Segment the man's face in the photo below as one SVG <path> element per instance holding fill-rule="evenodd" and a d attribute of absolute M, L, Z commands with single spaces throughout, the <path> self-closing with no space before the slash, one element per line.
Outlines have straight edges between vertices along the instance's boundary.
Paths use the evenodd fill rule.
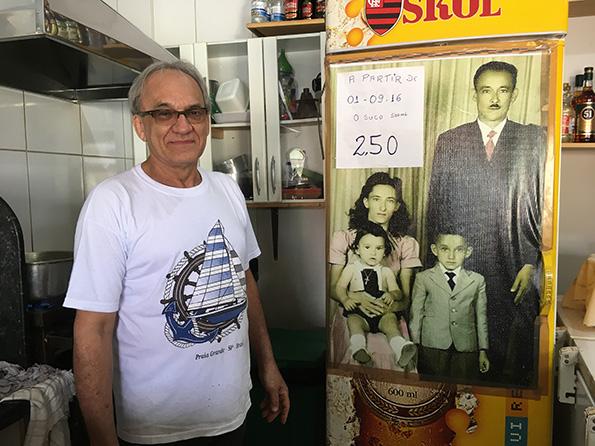
<path fill-rule="evenodd" d="M 441 234 L 436 243 L 431 245 L 432 253 L 437 257 L 439 262 L 448 270 L 454 270 L 463 265 L 465 259 L 471 256 L 472 248 L 467 245 L 464 238 L 460 235 L 448 234 Z"/>
<path fill-rule="evenodd" d="M 516 88 L 513 89 L 512 80 L 512 76 L 509 72 L 503 71 L 485 71 L 478 79 L 475 92 L 473 97 L 477 104 L 478 112 L 478 116 L 481 121 L 493 128 L 507 117 L 510 106 L 516 99 L 518 92 Z"/>
<path fill-rule="evenodd" d="M 379 264 L 384 257 L 385 249 L 385 241 L 383 237 L 370 234 L 365 234 L 360 240 L 358 244 L 357 253 L 362 261 L 364 263 L 369 266 L 375 266 Z"/>
<path fill-rule="evenodd" d="M 375 185 L 369 195 L 363 201 L 364 205 L 368 210 L 368 220 L 378 224 L 385 228 L 393 214 L 396 210 L 398 205 L 396 198 L 396 191 L 392 186 L 380 184 L 382 185 Z"/>
<path fill-rule="evenodd" d="M 138 136 L 149 145 L 150 157 L 154 162 L 167 168 L 172 168 L 186 167 L 191 165 L 196 166 L 198 159 L 203 153 L 209 131 L 209 121 L 208 116 L 202 123 L 191 125 L 184 115 L 180 115 L 172 124 L 159 123 L 151 115 L 142 117 L 135 115 L 132 120 Z M 205 102 L 198 85 L 190 76 L 175 70 L 162 70 L 154 73 L 145 81 L 141 95 L 140 104 L 141 111 L 160 109 L 167 109 L 182 111 L 195 106 L 205 107 Z"/>

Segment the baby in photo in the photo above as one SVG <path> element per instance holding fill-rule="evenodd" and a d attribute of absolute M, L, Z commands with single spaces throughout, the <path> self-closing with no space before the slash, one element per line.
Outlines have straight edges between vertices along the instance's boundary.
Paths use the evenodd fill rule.
<path fill-rule="evenodd" d="M 344 309 L 350 336 L 350 344 L 353 357 L 360 364 L 369 365 L 372 360 L 371 353 L 367 350 L 366 333 L 384 333 L 395 356 L 395 363 L 402 368 L 406 368 L 416 354 L 417 350 L 416 345 L 405 339 L 400 331 L 398 319 L 401 315 L 391 310 L 392 303 L 403 298 L 397 283 L 395 275 L 390 268 L 382 265 L 383 259 L 391 253 L 392 247 L 387 234 L 382 227 L 374 223 L 369 222 L 366 226 L 358 230 L 354 241 L 350 248 L 355 254 L 354 262 L 349 264 L 343 269 L 336 286 L 336 292 Z M 372 312 L 366 310 L 360 306 L 364 299 L 372 299 L 376 300 L 378 310 Z"/>

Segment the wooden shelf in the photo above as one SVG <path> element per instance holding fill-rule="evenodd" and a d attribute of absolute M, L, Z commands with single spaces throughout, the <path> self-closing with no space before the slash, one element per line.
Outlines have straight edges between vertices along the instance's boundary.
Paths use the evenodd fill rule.
<path fill-rule="evenodd" d="M 247 201 L 246 203 L 248 208 L 325 208 L 325 201 L 322 199 L 313 200 L 301 199 L 303 200 L 297 199 L 296 200 L 279 202 L 257 202 Z"/>
<path fill-rule="evenodd" d="M 563 142 L 562 145 L 562 149 L 595 149 L 595 143 L 577 143 Z"/>
<path fill-rule="evenodd" d="M 308 33 L 320 32 L 325 30 L 325 19 L 307 19 L 305 20 L 290 20 L 278 22 L 266 22 L 250 23 L 246 25 L 247 29 L 251 31 L 256 37 L 264 37 Z"/>
<path fill-rule="evenodd" d="M 573 18 L 574 17 L 595 16 L 595 1 L 591 0 L 571 0 L 569 3 L 569 17 Z"/>

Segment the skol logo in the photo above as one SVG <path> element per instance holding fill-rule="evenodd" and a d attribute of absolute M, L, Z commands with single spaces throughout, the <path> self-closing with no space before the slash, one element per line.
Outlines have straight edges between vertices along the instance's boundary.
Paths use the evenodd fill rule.
<path fill-rule="evenodd" d="M 376 34 L 381 36 L 387 33 L 402 19 L 403 24 L 444 20 L 448 20 L 454 17 L 465 19 L 473 17 L 493 17 L 502 15 L 502 10 L 497 4 L 500 0 L 366 0 L 365 11 L 366 19 L 370 27 Z"/>

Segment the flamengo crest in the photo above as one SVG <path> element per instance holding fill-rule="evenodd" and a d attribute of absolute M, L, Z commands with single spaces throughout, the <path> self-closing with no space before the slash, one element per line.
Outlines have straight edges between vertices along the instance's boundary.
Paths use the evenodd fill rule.
<path fill-rule="evenodd" d="M 382 36 L 390 31 L 396 24 L 399 20 L 402 12 L 402 0 L 366 0 L 365 13 L 367 22 L 372 31 L 378 35 Z"/>

